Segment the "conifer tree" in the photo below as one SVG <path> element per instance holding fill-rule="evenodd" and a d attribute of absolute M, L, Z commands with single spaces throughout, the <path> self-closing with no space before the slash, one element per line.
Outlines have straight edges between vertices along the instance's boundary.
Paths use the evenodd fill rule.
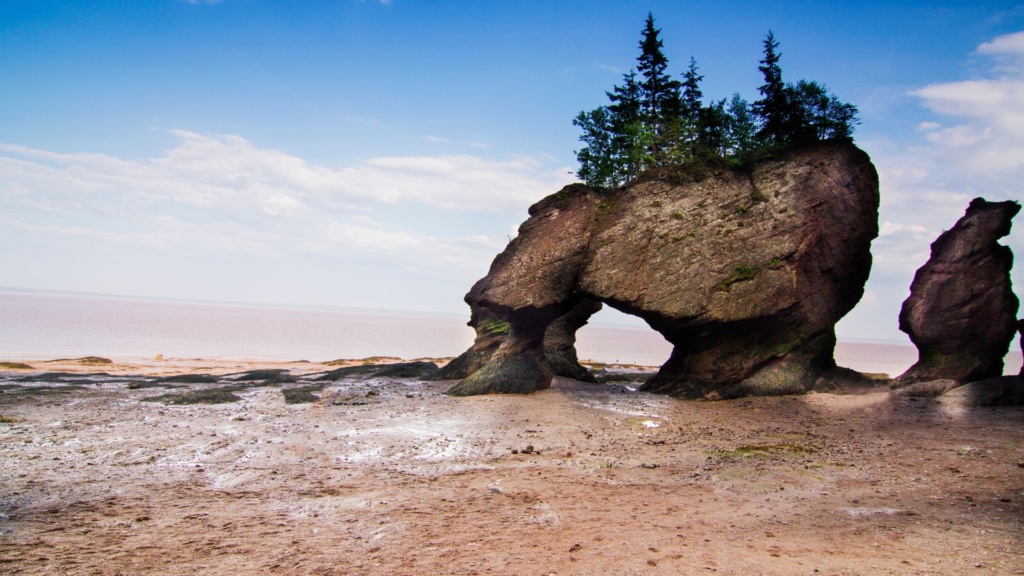
<path fill-rule="evenodd" d="M 642 101 L 643 89 L 636 79 L 636 71 L 632 70 L 623 76 L 623 86 L 613 86 L 613 91 L 605 93 L 610 100 L 611 124 L 614 133 L 613 144 L 618 166 L 623 175 L 620 179 L 624 180 L 630 176 L 636 176 L 649 165 L 649 133 L 643 129 L 646 124 Z"/>
<path fill-rule="evenodd" d="M 856 118 L 859 111 L 856 105 L 842 102 L 834 95 L 829 96 L 828 113 L 827 115 L 830 126 L 829 125 L 830 132 L 828 137 L 833 138 L 851 140 L 855 128 L 853 127 L 861 122 Z"/>
<path fill-rule="evenodd" d="M 756 120 L 750 106 L 747 101 L 743 99 L 739 93 L 734 93 L 730 101 L 726 112 L 727 118 L 727 146 L 730 154 L 737 157 L 742 162 L 747 160 L 754 153 L 757 127 Z"/>
<path fill-rule="evenodd" d="M 705 76 L 699 74 L 695 58 L 691 57 L 689 66 L 683 76 L 679 116 L 676 126 L 677 135 L 676 140 L 676 145 L 681 148 L 677 156 L 684 158 L 691 157 L 696 154 L 702 128 L 702 103 L 703 93 L 700 87 L 700 83 Z"/>
<path fill-rule="evenodd" d="M 589 112 L 581 111 L 573 121 L 574 125 L 581 128 L 583 132 L 579 139 L 587 145 L 575 153 L 580 166 L 577 176 L 582 180 L 592 186 L 614 187 L 620 184 L 618 161 L 619 155 L 616 150 L 614 139 L 616 134 L 613 128 L 612 115 L 608 107 L 601 106 Z"/>
<path fill-rule="evenodd" d="M 649 13 L 643 31 L 637 68 L 624 75 L 622 83 L 606 94 L 611 104 L 579 113 L 572 123 L 583 130 L 580 139 L 586 146 L 576 153 L 580 164 L 578 176 L 589 184 L 602 187 L 616 187 L 639 175 L 649 166 L 721 158 L 743 165 L 782 147 L 830 139 L 850 139 L 857 122 L 858 107 L 842 102 L 818 82 L 800 80 L 796 85 L 784 83 L 780 64 L 779 44 L 770 30 L 763 42 L 764 50 L 759 67 L 765 82 L 757 89 L 762 97 L 751 105 L 737 93 L 730 100 L 722 99 L 703 106 L 702 78 L 693 56 L 681 82 L 669 77 L 659 29 L 655 28 L 653 15 Z"/>
<path fill-rule="evenodd" d="M 791 110 L 790 98 L 782 78 L 781 68 L 779 62 L 781 55 L 777 51 L 779 44 L 775 39 L 773 32 L 769 31 L 766 38 L 763 42 L 764 50 L 764 56 L 760 63 L 759 70 L 763 73 L 764 83 L 758 88 L 761 98 L 753 104 L 754 113 L 760 118 L 761 124 L 757 134 L 758 139 L 767 146 L 776 146 L 785 143 L 790 124 Z"/>
<path fill-rule="evenodd" d="M 693 156 L 701 158 L 725 157 L 729 151 L 729 119 L 726 107 L 727 101 L 723 99 L 711 103 L 707 106 L 701 107 L 699 111 L 698 132 L 696 144 Z"/>
<path fill-rule="evenodd" d="M 641 55 L 637 58 L 638 64 L 637 69 L 642 79 L 640 83 L 640 96 L 642 120 L 649 126 L 652 136 L 651 156 L 657 161 L 662 159 L 667 150 L 672 147 L 669 128 L 673 119 L 679 115 L 680 103 L 680 83 L 672 78 L 666 72 L 668 61 L 662 50 L 664 42 L 659 38 L 660 29 L 655 28 L 653 15 L 649 13 L 646 21 L 642 39 L 639 44 Z"/>
<path fill-rule="evenodd" d="M 695 120 L 699 114 L 702 104 L 703 93 L 700 87 L 700 82 L 704 79 L 703 75 L 699 74 L 696 60 L 691 56 L 689 66 L 683 77 L 682 88 L 682 98 L 681 113 L 684 117 L 691 118 Z"/>

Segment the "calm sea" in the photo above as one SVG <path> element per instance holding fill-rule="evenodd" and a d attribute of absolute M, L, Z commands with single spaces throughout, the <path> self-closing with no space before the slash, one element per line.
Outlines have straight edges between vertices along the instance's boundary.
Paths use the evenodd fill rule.
<path fill-rule="evenodd" d="M 392 356 L 407 358 L 456 356 L 472 344 L 474 332 L 466 326 L 467 316 L 235 305 L 59 293 L 0 290 L 0 361 L 44 360 L 93 355 L 119 360 L 150 359 L 161 353 L 166 358 L 293 360 L 321 361 L 374 356 Z M 668 358 L 671 346 L 656 332 L 645 328 L 592 324 L 579 331 L 577 349 L 581 359 L 659 366 Z M 861 371 L 899 374 L 914 362 L 917 352 L 910 346 L 861 342 L 840 342 L 836 352 L 838 363 Z M 1019 350 L 1007 357 L 1006 372 L 1016 374 L 1021 365 Z"/>

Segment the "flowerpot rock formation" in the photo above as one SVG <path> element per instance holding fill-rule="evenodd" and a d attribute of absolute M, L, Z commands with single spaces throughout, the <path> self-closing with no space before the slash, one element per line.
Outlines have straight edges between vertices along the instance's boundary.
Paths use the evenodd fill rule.
<path fill-rule="evenodd" d="M 848 142 L 824 142 L 791 151 L 744 170 L 706 164 L 651 171 L 624 187 L 606 192 L 575 183 L 533 205 L 518 235 L 494 261 L 489 272 L 466 295 L 478 339 L 444 376 L 462 378 L 449 394 L 527 393 L 549 387 L 554 374 L 581 374 L 574 347 L 575 333 L 602 304 L 641 317 L 675 347 L 669 359 L 643 389 L 688 398 L 714 398 L 806 392 L 856 374 L 836 368 L 833 358 L 836 323 L 860 300 L 871 266 L 870 244 L 877 235 L 878 178 L 868 155 Z M 501 328 L 501 334 L 487 334 L 485 321 Z"/>

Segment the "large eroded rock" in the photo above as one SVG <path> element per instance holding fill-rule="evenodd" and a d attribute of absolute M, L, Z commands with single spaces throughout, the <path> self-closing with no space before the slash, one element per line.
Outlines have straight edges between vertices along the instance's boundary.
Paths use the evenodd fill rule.
<path fill-rule="evenodd" d="M 1010 273 L 1014 257 L 1010 249 L 997 241 L 1010 233 L 1012 219 L 1021 208 L 1017 202 L 990 202 L 977 198 L 971 202 L 964 216 L 949 230 L 941 234 L 931 246 L 931 256 L 927 263 L 918 270 L 911 285 L 911 295 L 903 304 L 899 318 L 899 329 L 907 333 L 919 351 L 919 360 L 896 380 L 898 384 L 940 379 L 948 379 L 963 383 L 1002 376 L 1004 357 L 1017 330 L 1018 298 L 1013 294 Z"/>
<path fill-rule="evenodd" d="M 553 370 L 544 348 L 546 330 L 586 301 L 601 302 L 642 318 L 675 346 L 670 359 L 645 387 L 649 390 L 686 397 L 720 397 L 801 392 L 814 388 L 821 378 L 834 375 L 834 324 L 859 301 L 871 266 L 870 243 L 877 234 L 878 180 L 868 155 L 849 143 L 819 143 L 745 170 L 715 169 L 666 172 L 609 192 L 574 184 L 532 206 L 519 234 L 494 261 L 487 276 L 476 283 L 466 297 L 475 317 L 492 316 L 508 323 L 508 331 L 480 367 L 452 389 L 451 394 L 528 392 L 549 386 Z M 581 325 L 578 317 L 565 325 Z"/>
<path fill-rule="evenodd" d="M 586 324 L 590 317 L 602 308 L 601 303 L 590 300 L 581 300 L 574 308 L 553 322 L 546 328 L 543 339 L 544 359 L 553 374 L 590 382 L 595 381 L 593 375 L 579 363 L 575 347 L 576 332 Z M 432 379 L 439 380 L 465 379 L 487 364 L 511 333 L 511 324 L 487 313 L 483 308 L 473 306 L 469 325 L 477 332 L 474 344 L 466 351 L 438 371 Z"/>

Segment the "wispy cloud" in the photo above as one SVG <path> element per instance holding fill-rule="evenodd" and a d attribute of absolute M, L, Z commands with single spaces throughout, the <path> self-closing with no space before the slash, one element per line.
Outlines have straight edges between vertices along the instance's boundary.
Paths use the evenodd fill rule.
<path fill-rule="evenodd" d="M 952 171 L 959 171 L 987 194 L 1000 198 L 1020 198 L 1020 182 L 1024 180 L 1024 31 L 1001 36 L 980 45 L 976 53 L 993 58 L 994 63 L 986 77 L 956 82 L 933 84 L 912 92 L 927 108 L 937 113 L 944 122 L 927 123 L 923 128 L 929 146 L 928 155 L 941 171 L 955 177 Z"/>
<path fill-rule="evenodd" d="M 498 212 L 521 208 L 571 181 L 564 166 L 552 167 L 539 158 L 522 156 L 496 161 L 468 155 L 374 158 L 338 169 L 315 165 L 281 151 L 257 147 L 239 136 L 210 136 L 184 131 L 173 131 L 180 143 L 161 157 L 131 160 L 93 153 L 61 153 L 0 143 L 0 176 L 4 183 L 4 197 L 21 196 L 27 201 L 62 203 L 73 197 L 75 203 L 117 194 L 143 202 L 170 201 L 202 207 L 246 207 L 253 211 L 275 216 L 304 208 L 356 211 L 373 209 L 374 205 L 413 202 L 436 208 L 464 211 Z"/>
<path fill-rule="evenodd" d="M 618 67 L 611 65 L 602 64 L 598 63 L 595 63 L 594 66 L 599 69 L 611 72 L 618 74 L 623 74 L 625 71 Z"/>
<path fill-rule="evenodd" d="M 877 318 L 891 318 L 890 334 L 894 337 L 899 306 L 907 295 L 914 272 L 927 261 L 931 243 L 962 216 L 970 200 L 979 196 L 991 200 L 1020 200 L 1024 170 L 1024 37 L 1024 32 L 998 37 L 979 46 L 976 53 L 991 59 L 992 65 L 982 77 L 961 81 L 928 85 L 909 93 L 936 116 L 916 127 L 921 140 L 907 147 L 887 142 L 861 143 L 871 153 L 879 172 L 882 202 L 880 213 L 880 236 L 873 244 L 874 264 L 868 290 L 876 295 L 876 302 L 862 305 L 875 310 L 863 313 L 862 335 L 866 336 L 877 330 Z M 1010 236 L 1003 241 L 1018 254 L 1024 254 L 1024 221 L 1018 221 Z M 1018 264 L 1013 271 L 1015 286 L 1024 285 L 1024 268 Z"/>
<path fill-rule="evenodd" d="M 439 236 L 380 222 L 369 214 L 386 214 L 391 206 L 420 205 L 426 214 L 511 211 L 524 215 L 526 206 L 570 181 L 565 168 L 554 168 L 535 158 L 521 157 L 497 161 L 471 156 L 377 158 L 342 168 L 321 167 L 278 150 L 260 148 L 237 136 L 211 136 L 175 130 L 180 143 L 162 156 L 135 160 L 91 153 L 62 153 L 0 143 L 0 212 L 5 214 L 3 225 L 49 234 L 125 243 L 188 244 L 216 250 L 374 253 L 392 258 L 459 266 L 482 266 L 504 245 L 504 235 Z"/>

